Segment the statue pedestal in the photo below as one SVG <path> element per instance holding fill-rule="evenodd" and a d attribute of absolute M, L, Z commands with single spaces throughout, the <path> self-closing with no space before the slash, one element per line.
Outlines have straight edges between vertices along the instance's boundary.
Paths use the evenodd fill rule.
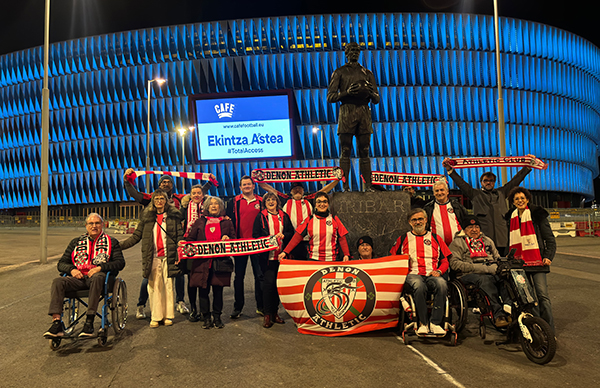
<path fill-rule="evenodd" d="M 352 256 L 357 258 L 356 241 L 365 234 L 371 236 L 374 242 L 373 252 L 376 257 L 389 256 L 389 252 L 393 244 L 400 235 L 410 230 L 410 226 L 406 220 L 410 207 L 410 198 L 408 194 L 402 191 L 377 191 L 373 192 L 337 192 L 333 194 L 331 207 L 332 214 L 337 215 L 348 231 L 347 240 Z"/>

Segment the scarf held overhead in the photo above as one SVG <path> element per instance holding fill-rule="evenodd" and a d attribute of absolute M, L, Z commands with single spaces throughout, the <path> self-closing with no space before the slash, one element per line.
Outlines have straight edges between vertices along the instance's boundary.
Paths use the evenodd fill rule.
<path fill-rule="evenodd" d="M 525 261 L 525 266 L 541 266 L 543 264 L 535 231 L 531 216 L 531 211 L 527 207 L 519 219 L 518 209 L 515 209 L 511 216 L 510 227 L 510 249 L 516 249 L 515 257 L 520 258 Z"/>
<path fill-rule="evenodd" d="M 455 169 L 481 167 L 530 167 L 536 169 L 545 170 L 549 166 L 541 160 L 535 157 L 527 155 L 527 156 L 490 157 L 468 158 L 458 158 L 450 159 L 448 162 L 450 166 Z"/>
<path fill-rule="evenodd" d="M 277 249 L 278 245 L 277 239 L 273 236 L 268 236 L 263 238 L 251 239 L 241 239 L 231 240 L 192 242 L 184 242 L 178 248 L 178 253 L 179 259 L 201 259 L 231 256 L 239 256 L 262 253 Z"/>
<path fill-rule="evenodd" d="M 257 182 L 296 182 L 334 180 L 338 179 L 345 182 L 345 178 L 340 167 L 308 167 L 306 168 L 285 168 L 263 169 L 256 169 L 252 170 L 251 175 L 252 179 Z"/>
<path fill-rule="evenodd" d="M 135 171 L 126 177 L 128 181 L 133 184 L 136 178 L 140 176 L 148 174 L 163 175 L 167 175 L 175 177 L 179 177 L 189 179 L 205 180 L 209 180 L 214 186 L 218 187 L 218 183 L 215 179 L 211 178 L 210 173 L 181 172 L 173 171 Z"/>
<path fill-rule="evenodd" d="M 445 179 L 443 175 L 433 174 L 418 174 L 396 173 L 392 172 L 372 171 L 372 184 L 379 185 L 411 186 L 433 186 L 435 182 Z M 364 180 L 361 174 L 361 178 Z"/>

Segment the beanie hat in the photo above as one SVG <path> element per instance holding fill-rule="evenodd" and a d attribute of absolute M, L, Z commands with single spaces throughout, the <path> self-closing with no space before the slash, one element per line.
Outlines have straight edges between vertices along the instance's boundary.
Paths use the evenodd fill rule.
<path fill-rule="evenodd" d="M 481 226 L 479 220 L 476 216 L 471 215 L 467 215 L 463 220 L 461 224 L 461 226 L 463 230 L 467 228 L 468 226 L 475 225 Z"/>
<path fill-rule="evenodd" d="M 373 249 L 373 241 L 371 237 L 369 236 L 363 236 L 358 239 L 356 247 L 357 247 L 357 250 L 360 245 L 361 245 L 365 243 L 369 244 Z"/>

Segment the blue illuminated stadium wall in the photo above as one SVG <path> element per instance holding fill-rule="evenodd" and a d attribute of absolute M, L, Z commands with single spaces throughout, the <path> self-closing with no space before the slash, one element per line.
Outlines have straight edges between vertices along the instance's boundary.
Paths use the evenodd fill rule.
<path fill-rule="evenodd" d="M 123 189 L 122 175 L 127 166 L 143 170 L 145 163 L 147 80 L 162 76 L 169 81 L 165 86 L 153 84 L 151 112 L 151 163 L 154 168 L 176 170 L 181 163 L 181 141 L 174 129 L 190 123 L 189 96 L 194 94 L 293 88 L 300 118 L 297 128 L 303 158 L 294 161 L 188 164 L 187 171 L 213 172 L 222 184 L 211 193 L 222 196 L 236 194 L 238 178 L 257 167 L 317 166 L 320 162 L 321 150 L 320 137 L 312 132 L 313 125 L 324 129 L 326 165 L 338 165 L 339 149 L 336 131 L 337 107 L 326 102 L 326 88 L 332 71 L 344 63 L 343 44 L 354 40 L 364 47 L 359 61 L 376 75 L 382 102 L 373 107 L 374 134 L 371 147 L 373 170 L 441 174 L 443 157 L 498 155 L 493 20 L 489 16 L 450 14 L 359 14 L 280 17 L 171 26 L 90 37 L 50 45 L 50 205 L 130 200 Z M 593 197 L 592 179 L 598 175 L 600 70 L 599 49 L 578 36 L 549 26 L 521 20 L 501 19 L 501 50 L 509 155 L 535 154 L 550 164 L 548 170 L 531 172 L 523 184 L 531 189 L 576 193 Z M 0 56 L 0 209 L 21 208 L 39 205 L 42 51 L 39 47 Z M 477 186 L 481 169 L 461 170 L 466 180 Z M 357 188 L 358 162 L 353 158 L 352 185 Z M 192 142 L 186 141 L 186 161 L 193 161 Z M 144 190 L 144 178 L 137 183 Z M 511 177 L 517 169 L 508 169 Z"/>

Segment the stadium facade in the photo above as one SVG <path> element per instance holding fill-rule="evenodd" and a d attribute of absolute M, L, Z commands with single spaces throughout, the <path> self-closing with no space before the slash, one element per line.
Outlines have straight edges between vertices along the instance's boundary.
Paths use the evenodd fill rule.
<path fill-rule="evenodd" d="M 129 201 L 121 180 L 125 168 L 146 169 L 147 81 L 162 76 L 168 83 L 151 85 L 150 150 L 152 170 L 181 170 L 181 139 L 175 129 L 191 124 L 190 95 L 292 89 L 297 109 L 297 159 L 214 163 L 197 163 L 193 141 L 185 141 L 186 171 L 214 173 L 221 184 L 210 192 L 223 197 L 238 194 L 238 179 L 256 168 L 338 165 L 337 106 L 326 103 L 326 89 L 333 70 L 345 63 L 343 45 L 354 40 L 363 48 L 359 62 L 374 72 L 382 99 L 371 108 L 375 130 L 371 146 L 372 170 L 415 173 L 443 173 L 442 158 L 499 155 L 496 116 L 497 97 L 493 19 L 489 16 L 462 14 L 339 14 L 235 20 L 161 27 L 101 35 L 52 44 L 50 48 L 50 205 L 88 204 Z M 600 53 L 597 47 L 578 36 L 550 26 L 522 20 L 501 18 L 501 55 L 508 155 L 534 154 L 549 164 L 548 170 L 531 172 L 523 185 L 537 191 L 569 193 L 593 198 L 593 178 L 598 175 L 598 146 L 600 142 Z M 40 206 L 40 151 L 43 48 L 38 47 L 0 56 L 0 209 L 13 210 Z M 465 179 L 476 187 L 481 169 L 461 170 Z M 357 190 L 359 171 L 354 152 L 351 185 Z M 313 127 L 323 130 L 324 145 Z M 138 179 L 138 187 L 144 191 L 144 179 Z M 156 187 L 155 176 L 149 189 Z"/>

